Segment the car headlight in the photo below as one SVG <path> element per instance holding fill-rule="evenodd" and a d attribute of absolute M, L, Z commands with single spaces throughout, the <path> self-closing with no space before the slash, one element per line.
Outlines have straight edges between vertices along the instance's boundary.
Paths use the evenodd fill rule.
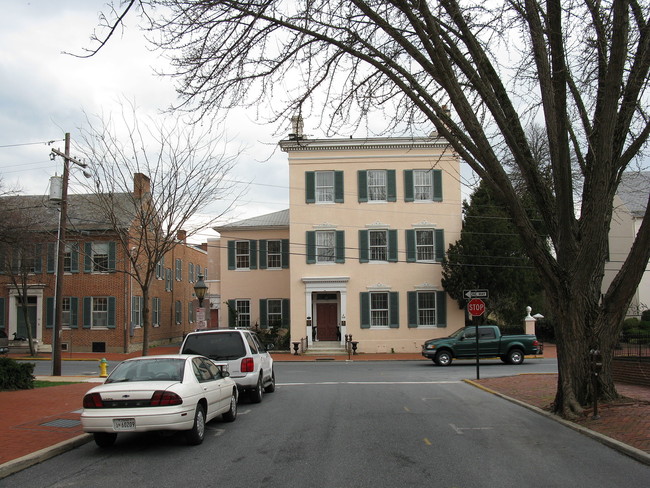
<path fill-rule="evenodd" d="M 425 349 L 435 349 L 436 347 L 436 345 L 434 344 L 425 344 Z"/>

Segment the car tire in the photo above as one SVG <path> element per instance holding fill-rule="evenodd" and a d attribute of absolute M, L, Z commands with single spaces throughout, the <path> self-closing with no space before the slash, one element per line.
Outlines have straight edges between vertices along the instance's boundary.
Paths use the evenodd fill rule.
<path fill-rule="evenodd" d="M 513 349 L 508 352 L 507 357 L 508 363 L 512 365 L 519 365 L 523 363 L 524 361 L 524 352 L 519 349 Z"/>
<path fill-rule="evenodd" d="M 451 353 L 445 350 L 441 350 L 443 351 L 438 351 L 435 357 L 435 363 L 439 366 L 449 366 L 452 362 L 453 359 Z"/>
<path fill-rule="evenodd" d="M 186 437 L 188 444 L 193 445 L 198 445 L 202 443 L 204 438 L 205 432 L 205 411 L 203 406 L 200 404 L 196 406 L 193 428 L 186 432 Z"/>
<path fill-rule="evenodd" d="M 275 391 L 275 374 L 273 369 L 271 372 L 271 376 L 270 383 L 264 388 L 264 392 L 267 393 L 271 393 Z"/>
<path fill-rule="evenodd" d="M 237 416 L 237 396 L 236 391 L 233 391 L 230 401 L 230 407 L 228 411 L 222 414 L 222 419 L 227 422 L 232 422 L 236 420 Z"/>
<path fill-rule="evenodd" d="M 112 446 L 115 442 L 117 437 L 116 433 L 99 432 L 95 432 L 93 435 L 96 445 L 102 448 L 107 448 Z"/>
<path fill-rule="evenodd" d="M 264 389 L 263 386 L 262 374 L 261 371 L 258 380 L 257 385 L 250 393 L 250 401 L 253 403 L 261 403 L 262 401 Z"/>

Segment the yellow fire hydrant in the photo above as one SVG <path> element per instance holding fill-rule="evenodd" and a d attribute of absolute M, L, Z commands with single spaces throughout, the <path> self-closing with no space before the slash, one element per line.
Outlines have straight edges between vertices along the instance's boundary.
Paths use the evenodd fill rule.
<path fill-rule="evenodd" d="M 104 378 L 108 376 L 107 371 L 108 361 L 104 358 L 102 358 L 99 363 L 100 375 L 100 377 Z"/>

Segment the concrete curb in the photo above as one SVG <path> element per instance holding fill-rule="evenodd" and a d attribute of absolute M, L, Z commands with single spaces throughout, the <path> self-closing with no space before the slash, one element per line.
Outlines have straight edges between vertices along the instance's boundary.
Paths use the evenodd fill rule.
<path fill-rule="evenodd" d="M 518 405 L 533 411 L 545 417 L 555 421 L 569 428 L 594 439 L 601 443 L 622 453 L 646 465 L 650 466 L 650 454 L 609 437 L 605 435 L 569 421 L 535 406 L 508 396 L 479 384 L 466 378 L 464 382 L 489 393 L 493 394 Z"/>
<path fill-rule="evenodd" d="M 10 461 L 4 464 L 0 465 L 0 480 L 10 475 L 52 458 L 58 455 L 90 442 L 94 437 L 90 434 L 83 434 L 74 438 L 66 440 L 54 445 L 16 459 Z"/>

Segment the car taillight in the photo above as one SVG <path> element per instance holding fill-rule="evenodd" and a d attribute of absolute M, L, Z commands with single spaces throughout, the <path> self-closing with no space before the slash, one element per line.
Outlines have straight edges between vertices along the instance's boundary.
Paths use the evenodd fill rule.
<path fill-rule="evenodd" d="M 253 358 L 243 358 L 241 362 L 241 372 L 253 372 L 254 370 L 254 362 Z"/>
<path fill-rule="evenodd" d="M 533 342 L 533 346 L 536 347 L 538 347 L 540 344 L 538 340 L 534 340 Z"/>
<path fill-rule="evenodd" d="M 103 408 L 104 406 L 103 402 L 99 393 L 92 393 L 84 396 L 83 401 L 83 408 Z"/>
<path fill-rule="evenodd" d="M 182 398 L 177 394 L 172 392 L 159 390 L 155 391 L 151 399 L 150 404 L 152 406 L 162 406 L 179 405 L 183 403 Z"/>

